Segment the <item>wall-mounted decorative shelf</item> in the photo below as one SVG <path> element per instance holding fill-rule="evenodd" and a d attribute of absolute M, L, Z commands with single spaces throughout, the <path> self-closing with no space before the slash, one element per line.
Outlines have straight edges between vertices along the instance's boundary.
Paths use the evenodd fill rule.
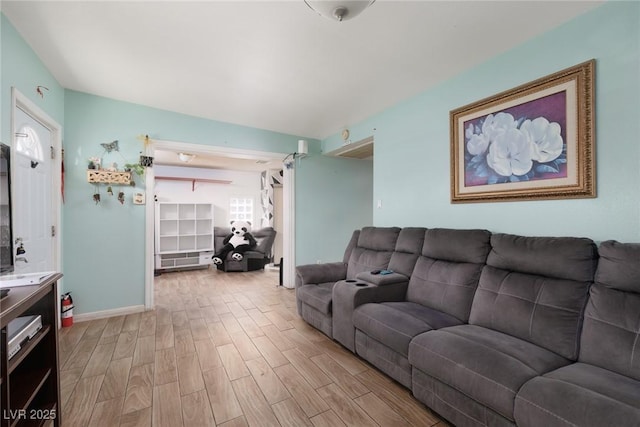
<path fill-rule="evenodd" d="M 116 184 L 129 185 L 131 181 L 131 172 L 116 172 L 104 170 L 87 170 L 87 181 L 90 183 L 97 183 Z"/>

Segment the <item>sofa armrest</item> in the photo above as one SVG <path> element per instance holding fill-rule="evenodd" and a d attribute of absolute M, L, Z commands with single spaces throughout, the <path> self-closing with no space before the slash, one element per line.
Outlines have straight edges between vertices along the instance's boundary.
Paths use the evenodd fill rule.
<path fill-rule="evenodd" d="M 394 272 L 389 274 L 373 274 L 370 272 L 362 272 L 357 275 L 356 279 L 378 286 L 384 286 L 392 284 L 407 283 L 409 282 L 409 278 L 403 274 Z"/>
<path fill-rule="evenodd" d="M 347 266 L 344 262 L 336 262 L 334 263 L 312 264 L 302 265 L 296 267 L 296 288 L 297 288 L 303 285 L 324 283 L 329 282 L 336 282 L 346 278 Z"/>
<path fill-rule="evenodd" d="M 359 306 L 367 303 L 371 303 L 396 301 L 404 301 L 408 285 L 408 281 L 378 286 L 371 284 L 367 284 L 362 281 L 351 282 L 347 281 L 339 281 L 334 285 L 332 293 L 332 330 L 333 338 L 353 352 L 355 352 L 355 328 L 353 325 L 353 312 Z"/>

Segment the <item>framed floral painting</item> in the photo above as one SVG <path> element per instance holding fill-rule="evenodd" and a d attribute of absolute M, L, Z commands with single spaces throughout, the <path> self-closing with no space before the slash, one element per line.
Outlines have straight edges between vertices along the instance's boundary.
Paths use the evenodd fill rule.
<path fill-rule="evenodd" d="M 451 203 L 576 198 L 595 198 L 594 95 L 594 77 L 595 59 L 586 62 L 507 91 L 457 109 L 450 112 L 451 140 Z"/>

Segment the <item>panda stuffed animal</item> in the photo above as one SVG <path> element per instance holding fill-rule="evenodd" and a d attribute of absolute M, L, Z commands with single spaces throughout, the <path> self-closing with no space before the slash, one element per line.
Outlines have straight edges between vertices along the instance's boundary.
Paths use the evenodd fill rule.
<path fill-rule="evenodd" d="M 212 258 L 214 264 L 219 265 L 223 264 L 228 254 L 232 252 L 231 258 L 236 261 L 241 261 L 244 257 L 244 253 L 257 245 L 257 242 L 250 232 L 251 227 L 251 223 L 247 221 L 231 221 L 231 232 L 223 241 L 223 247 Z"/>

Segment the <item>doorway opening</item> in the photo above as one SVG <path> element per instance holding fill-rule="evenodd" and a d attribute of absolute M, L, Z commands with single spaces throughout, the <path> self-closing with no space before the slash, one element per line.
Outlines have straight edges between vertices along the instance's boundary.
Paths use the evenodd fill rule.
<path fill-rule="evenodd" d="M 173 141 L 154 140 L 148 149 L 147 155 L 154 157 L 154 163 L 158 161 L 164 165 L 171 162 L 165 157 L 168 152 L 172 159 L 189 159 L 189 166 L 215 168 L 216 163 L 232 169 L 238 168 L 240 164 L 266 164 L 265 169 L 275 164 L 279 168 L 285 168 L 282 162 L 288 153 L 267 152 L 211 146 Z M 145 229 L 146 242 L 145 289 L 145 309 L 152 309 L 154 305 L 154 288 L 155 254 L 154 246 L 155 236 L 155 209 L 154 194 L 156 178 L 154 168 L 146 168 L 145 179 L 146 194 Z M 294 248 L 295 242 L 295 226 L 293 218 L 294 212 L 294 187 L 293 174 L 284 172 L 282 181 L 283 205 L 281 209 L 282 213 L 282 249 L 292 257 L 295 252 Z M 293 287 L 295 269 L 283 270 L 283 284 L 287 287 Z M 180 162 L 175 162 L 175 166 L 180 166 Z M 202 161 L 209 158 L 211 162 Z M 291 257 L 293 266 L 295 261 Z M 280 260 L 274 258 L 276 263 Z"/>

